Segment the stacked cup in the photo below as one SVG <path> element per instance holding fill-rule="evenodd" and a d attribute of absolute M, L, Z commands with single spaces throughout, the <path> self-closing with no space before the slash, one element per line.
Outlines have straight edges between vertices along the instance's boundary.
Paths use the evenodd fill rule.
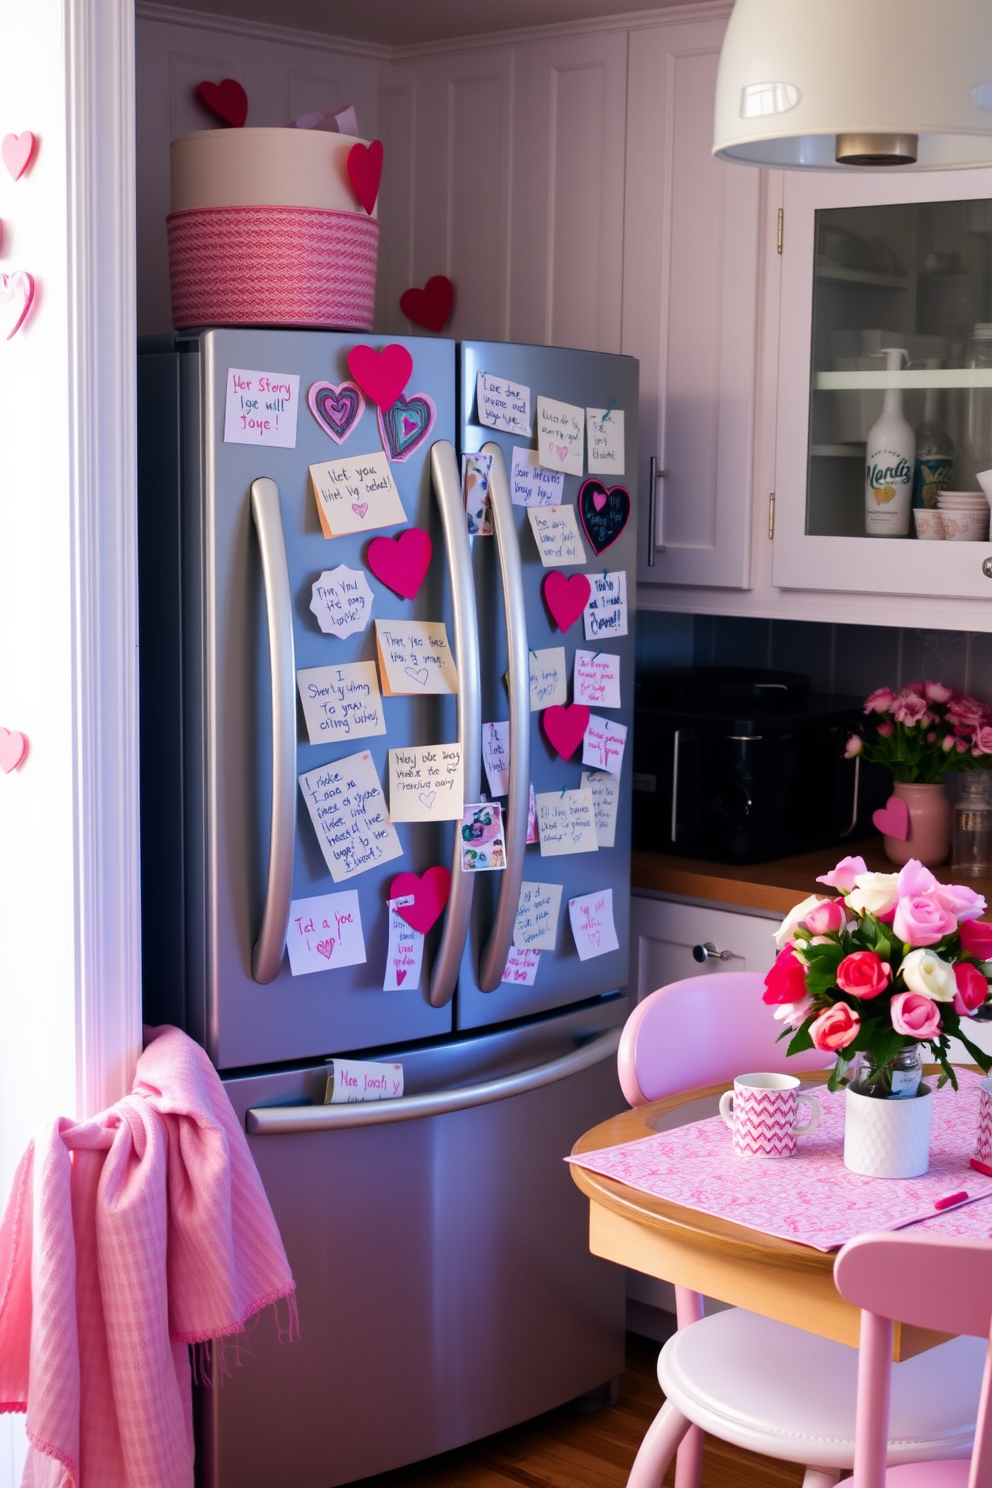
<path fill-rule="evenodd" d="M 959 492 L 941 491 L 938 496 L 938 512 L 944 539 L 954 541 L 987 541 L 989 537 L 990 521 L 989 499 L 981 492 Z"/>

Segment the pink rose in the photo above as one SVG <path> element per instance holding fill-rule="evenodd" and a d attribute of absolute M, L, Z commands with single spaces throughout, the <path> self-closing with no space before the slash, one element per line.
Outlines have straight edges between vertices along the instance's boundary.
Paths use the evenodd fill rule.
<path fill-rule="evenodd" d="M 897 699 L 891 710 L 893 718 L 907 727 L 913 727 L 921 721 L 927 714 L 926 704 L 923 698 L 903 692 Z"/>
<path fill-rule="evenodd" d="M 921 698 L 925 698 L 926 694 L 926 684 L 921 681 L 905 684 L 900 695 L 904 697 L 911 696 Z"/>
<path fill-rule="evenodd" d="M 962 754 L 967 751 L 969 746 L 967 739 L 959 738 L 956 742 L 956 749 L 959 754 Z"/>
<path fill-rule="evenodd" d="M 992 924 L 971 920 L 967 920 L 959 926 L 959 934 L 964 951 L 982 961 L 992 960 Z"/>
<path fill-rule="evenodd" d="M 992 726 L 985 723 L 976 727 L 973 737 L 974 750 L 981 754 L 992 754 Z"/>
<path fill-rule="evenodd" d="M 948 753 L 955 746 L 955 740 L 953 735 L 949 734 L 944 737 L 941 743 L 942 752 Z"/>
<path fill-rule="evenodd" d="M 954 974 L 957 990 L 953 1003 L 956 1012 L 962 1016 L 970 1016 L 986 1001 L 988 994 L 988 983 L 985 977 L 976 966 L 969 962 L 959 962 L 954 965 Z"/>
<path fill-rule="evenodd" d="M 774 965 L 765 978 L 765 991 L 762 999 L 769 1005 L 801 1002 L 806 996 L 806 981 L 807 969 L 804 963 L 799 960 L 791 946 L 787 946 L 778 956 Z"/>
<path fill-rule="evenodd" d="M 984 897 L 964 885 L 950 885 L 938 884 L 934 891 L 934 896 L 945 910 L 954 915 L 960 923 L 976 919 L 986 910 L 986 901 Z"/>
<path fill-rule="evenodd" d="M 891 998 L 890 1010 L 893 1027 L 899 1034 L 919 1040 L 937 1037 L 941 1030 L 941 1021 L 937 1003 L 917 992 L 904 992 Z"/>
<path fill-rule="evenodd" d="M 861 754 L 864 746 L 864 742 L 860 735 L 852 734 L 849 738 L 845 747 L 845 759 L 852 759 Z"/>
<path fill-rule="evenodd" d="M 830 887 L 835 887 L 846 893 L 854 889 L 856 876 L 867 872 L 867 867 L 863 858 L 859 856 L 847 856 L 840 861 L 833 870 L 822 876 L 818 877 L 816 881 Z"/>
<path fill-rule="evenodd" d="M 812 935 L 817 937 L 838 932 L 846 926 L 846 917 L 842 901 L 828 899 L 821 902 L 807 914 L 803 922 Z"/>
<path fill-rule="evenodd" d="M 815 1048 L 823 1052 L 833 1052 L 847 1047 L 857 1036 L 860 1026 L 860 1015 L 844 1002 L 838 1002 L 826 1010 L 810 1025 L 809 1034 Z"/>
<path fill-rule="evenodd" d="M 966 694 L 961 694 L 953 699 L 948 706 L 948 716 L 956 721 L 974 725 L 982 723 L 988 715 L 988 710 L 985 705 Z"/>
<path fill-rule="evenodd" d="M 896 694 L 888 687 L 875 690 L 865 701 L 864 706 L 865 715 L 871 712 L 880 713 L 888 712 L 896 700 Z"/>
<path fill-rule="evenodd" d="M 953 689 L 929 679 L 924 685 L 926 698 L 931 702 L 942 703 L 948 702 L 954 696 Z"/>
<path fill-rule="evenodd" d="M 813 999 L 807 995 L 801 1002 L 792 1004 L 781 1004 L 776 1007 L 773 1016 L 776 1020 L 783 1022 L 786 1027 L 794 1029 L 799 1028 L 813 1012 Z"/>
<path fill-rule="evenodd" d="M 911 858 L 901 868 L 896 880 L 896 897 L 900 898 L 931 893 L 939 888 L 938 879 L 918 860 Z"/>
<path fill-rule="evenodd" d="M 875 952 L 861 951 L 849 954 L 839 964 L 835 977 L 837 985 L 841 990 L 863 999 L 869 999 L 881 994 L 889 984 L 892 971 L 889 963 L 882 961 Z"/>
<path fill-rule="evenodd" d="M 896 936 L 905 943 L 916 947 L 934 945 L 957 929 L 957 919 L 941 905 L 934 894 L 924 893 L 898 899 L 893 920 L 893 929 Z"/>
<path fill-rule="evenodd" d="M 878 725 L 877 733 L 882 737 L 890 737 L 894 734 L 895 726 L 891 721 L 887 720 Z"/>

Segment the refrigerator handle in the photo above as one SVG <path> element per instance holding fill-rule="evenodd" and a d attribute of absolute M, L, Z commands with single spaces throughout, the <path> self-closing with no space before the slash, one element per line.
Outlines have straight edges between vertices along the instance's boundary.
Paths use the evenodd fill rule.
<path fill-rule="evenodd" d="M 278 486 L 269 478 L 259 478 L 251 484 L 251 509 L 258 540 L 266 605 L 271 693 L 272 766 L 269 857 L 262 924 L 252 954 L 252 976 L 257 983 L 267 984 L 276 979 L 282 963 L 290 914 L 295 838 L 296 783 L 296 687 L 292 597 Z"/>
<path fill-rule="evenodd" d="M 461 745 L 465 802 L 479 799 L 481 762 L 481 693 L 478 622 L 472 558 L 458 462 L 453 445 L 441 440 L 431 447 L 431 469 L 434 489 L 442 520 L 452 594 L 455 661 L 458 677 L 457 712 L 458 739 Z M 430 1005 L 438 1008 L 447 1004 L 454 994 L 469 928 L 475 875 L 461 871 L 460 832 L 456 827 L 451 886 L 441 939 L 432 969 L 428 998 Z"/>
<path fill-rule="evenodd" d="M 508 657 L 509 745 L 510 762 L 508 799 L 504 836 L 506 848 L 506 869 L 499 876 L 498 900 L 491 932 L 480 960 L 478 984 L 483 992 L 492 992 L 499 988 L 512 942 L 524 871 L 530 788 L 530 677 L 526 607 L 520 552 L 511 493 L 502 451 L 498 443 L 486 443 L 482 452 L 493 456 L 490 490 L 492 515 L 503 589 Z"/>

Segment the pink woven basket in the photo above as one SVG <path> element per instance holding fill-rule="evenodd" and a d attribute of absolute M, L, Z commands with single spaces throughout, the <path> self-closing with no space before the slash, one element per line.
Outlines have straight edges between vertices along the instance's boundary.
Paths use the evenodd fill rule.
<path fill-rule="evenodd" d="M 180 211 L 167 217 L 173 318 L 176 329 L 208 325 L 309 327 L 366 330 L 372 329 L 379 229 L 378 221 L 359 213 L 292 207 L 238 206 Z"/>

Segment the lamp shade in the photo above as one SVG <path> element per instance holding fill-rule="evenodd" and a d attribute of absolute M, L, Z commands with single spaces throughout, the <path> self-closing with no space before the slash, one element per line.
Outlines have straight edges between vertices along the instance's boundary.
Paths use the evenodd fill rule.
<path fill-rule="evenodd" d="M 834 169 L 888 166 L 910 171 L 992 166 L 992 3 L 988 0 L 736 0 L 724 39 L 717 81 L 713 154 L 723 159 L 781 169 Z"/>

